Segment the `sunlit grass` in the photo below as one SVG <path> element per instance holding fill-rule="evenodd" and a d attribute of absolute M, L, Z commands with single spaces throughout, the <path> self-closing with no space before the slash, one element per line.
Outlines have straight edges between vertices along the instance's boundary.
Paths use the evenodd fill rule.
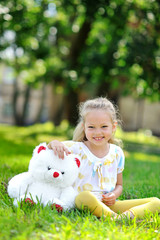
<path fill-rule="evenodd" d="M 38 143 L 42 141 L 44 142 L 44 141 L 48 142 L 52 140 L 53 138 L 53 133 L 55 137 L 61 140 L 67 139 L 67 134 L 65 138 L 65 131 L 69 130 L 69 127 L 66 121 L 63 121 L 60 126 L 56 127 L 50 122 L 48 122 L 42 125 L 43 124 L 38 124 L 31 126 L 25 127 L 9 126 L 1 125 L 0 128 L 1 135 L 3 135 L 4 139 L 8 140 L 9 141 L 14 141 L 14 144 L 21 144 L 23 140 L 24 142 L 25 143 L 30 145 L 33 144 Z M 16 137 L 15 135 L 16 132 Z"/>
<path fill-rule="evenodd" d="M 160 139 L 154 136 L 153 137 L 151 131 L 147 130 L 140 130 L 136 132 L 125 132 L 120 129 L 118 129 L 116 133 L 116 136 L 126 142 L 126 141 L 128 142 L 141 144 L 153 146 L 160 147 Z"/>
<path fill-rule="evenodd" d="M 131 154 L 128 152 L 126 152 L 127 157 L 131 157 L 137 161 L 140 161 L 147 162 L 145 161 L 150 162 L 160 162 L 159 156 L 158 155 L 150 154 L 151 155 L 139 152 L 135 152 Z"/>
<path fill-rule="evenodd" d="M 43 208 L 39 205 L 32 208 L 24 206 L 16 208 L 13 205 L 12 201 L 8 196 L 6 192 L 6 185 L 9 179 L 20 172 L 27 171 L 29 162 L 31 158 L 34 147 L 41 142 L 48 142 L 55 138 L 61 140 L 71 139 L 73 130 L 68 124 L 65 120 L 59 127 L 55 127 L 52 123 L 38 124 L 27 127 L 19 127 L 0 125 L 0 179 L 1 183 L 0 200 L 0 239 L 8 240 L 9 239 L 19 240 L 68 239 L 106 239 L 134 239 L 159 239 L 160 233 L 160 216 L 157 214 L 146 214 L 144 220 L 140 221 L 131 221 L 125 220 L 117 222 L 113 221 L 108 218 L 100 220 L 88 212 L 72 211 L 69 213 L 60 214 L 48 207 Z M 124 174 L 124 189 L 120 199 L 138 198 L 155 196 L 160 198 L 160 141 L 157 137 L 147 136 L 145 132 L 133 133 L 128 133 L 118 130 L 117 136 L 123 139 L 124 143 L 124 149 L 126 160 Z"/>

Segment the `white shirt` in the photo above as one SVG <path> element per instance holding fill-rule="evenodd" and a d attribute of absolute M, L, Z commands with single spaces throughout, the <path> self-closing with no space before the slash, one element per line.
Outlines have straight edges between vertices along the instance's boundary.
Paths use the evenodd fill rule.
<path fill-rule="evenodd" d="M 90 191 L 94 194 L 101 200 L 102 194 L 107 193 L 113 191 L 116 185 L 117 181 L 117 174 L 122 172 L 124 168 L 124 160 L 125 162 L 124 154 L 121 148 L 118 146 L 114 144 L 110 144 L 109 151 L 107 155 L 105 157 L 101 158 L 96 157 L 88 148 L 83 142 L 66 141 L 64 142 L 63 142 L 68 149 L 73 153 L 78 155 L 79 159 L 81 160 L 81 164 L 78 178 L 75 182 L 74 184 L 74 188 L 79 192 L 84 191 Z"/>

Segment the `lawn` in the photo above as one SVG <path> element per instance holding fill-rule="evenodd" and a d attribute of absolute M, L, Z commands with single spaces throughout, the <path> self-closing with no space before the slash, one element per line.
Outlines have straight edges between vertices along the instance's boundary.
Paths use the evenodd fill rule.
<path fill-rule="evenodd" d="M 12 201 L 8 196 L 6 192 L 6 186 L 10 178 L 19 173 L 27 170 L 28 166 L 34 147 L 41 142 L 48 142 L 54 138 L 61 140 L 71 139 L 72 134 L 72 130 L 65 121 L 59 127 L 55 127 L 52 123 L 39 124 L 27 127 L 19 127 L 0 125 L 0 162 L 1 166 L 0 173 L 1 188 L 0 197 L 0 239 L 26 240 L 71 239 L 93 239 L 97 240 L 102 239 L 149 239 L 160 239 L 160 215 L 156 214 L 153 215 L 149 214 L 145 216 L 144 220 L 140 221 L 135 219 L 133 221 L 123 220 L 118 222 L 112 221 L 108 218 L 100 220 L 88 212 L 81 212 L 77 210 L 61 214 L 47 207 L 43 208 L 41 205 L 33 206 L 32 208 L 24 206 L 16 208 L 13 206 Z M 160 139 L 150 136 L 149 132 L 128 133 L 118 130 L 117 137 L 123 138 L 124 144 L 124 149 L 126 160 L 124 175 L 124 189 L 120 199 L 124 199 L 150 197 L 155 196 L 160 198 Z"/>

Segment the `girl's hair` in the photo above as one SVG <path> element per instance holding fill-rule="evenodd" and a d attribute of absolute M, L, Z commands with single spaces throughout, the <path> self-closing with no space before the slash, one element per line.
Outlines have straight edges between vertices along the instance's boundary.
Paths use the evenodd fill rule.
<path fill-rule="evenodd" d="M 73 141 L 82 142 L 86 140 L 87 140 L 85 135 L 84 126 L 84 125 L 86 114 L 92 110 L 103 110 L 110 114 L 111 119 L 113 123 L 116 122 L 120 125 L 120 121 L 118 117 L 118 111 L 117 107 L 114 106 L 111 101 L 110 101 L 106 98 L 100 97 L 93 99 L 85 101 L 87 102 L 80 103 L 79 108 L 79 121 L 77 125 L 73 134 Z M 112 135 L 111 140 L 110 138 L 109 143 L 112 143 L 118 145 L 122 145 L 122 141 L 118 139 L 115 139 L 114 135 Z"/>

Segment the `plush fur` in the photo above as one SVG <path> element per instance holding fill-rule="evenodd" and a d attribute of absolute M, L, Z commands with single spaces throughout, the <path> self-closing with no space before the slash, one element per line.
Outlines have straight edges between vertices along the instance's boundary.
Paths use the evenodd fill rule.
<path fill-rule="evenodd" d="M 29 166 L 28 172 L 20 173 L 22 174 L 17 175 L 10 180 L 8 186 L 8 193 L 11 198 L 14 198 L 14 205 L 17 206 L 18 202 L 25 201 L 29 201 L 31 204 L 40 202 L 44 207 L 48 204 L 55 205 L 58 211 L 68 210 L 74 207 L 74 203 L 77 193 L 72 186 L 78 175 L 80 165 L 80 161 L 77 156 L 73 154 L 65 155 L 64 159 L 59 159 L 59 157 L 55 155 L 53 151 L 48 148 L 46 143 L 42 143 L 34 149 L 33 155 L 30 161 Z"/>

